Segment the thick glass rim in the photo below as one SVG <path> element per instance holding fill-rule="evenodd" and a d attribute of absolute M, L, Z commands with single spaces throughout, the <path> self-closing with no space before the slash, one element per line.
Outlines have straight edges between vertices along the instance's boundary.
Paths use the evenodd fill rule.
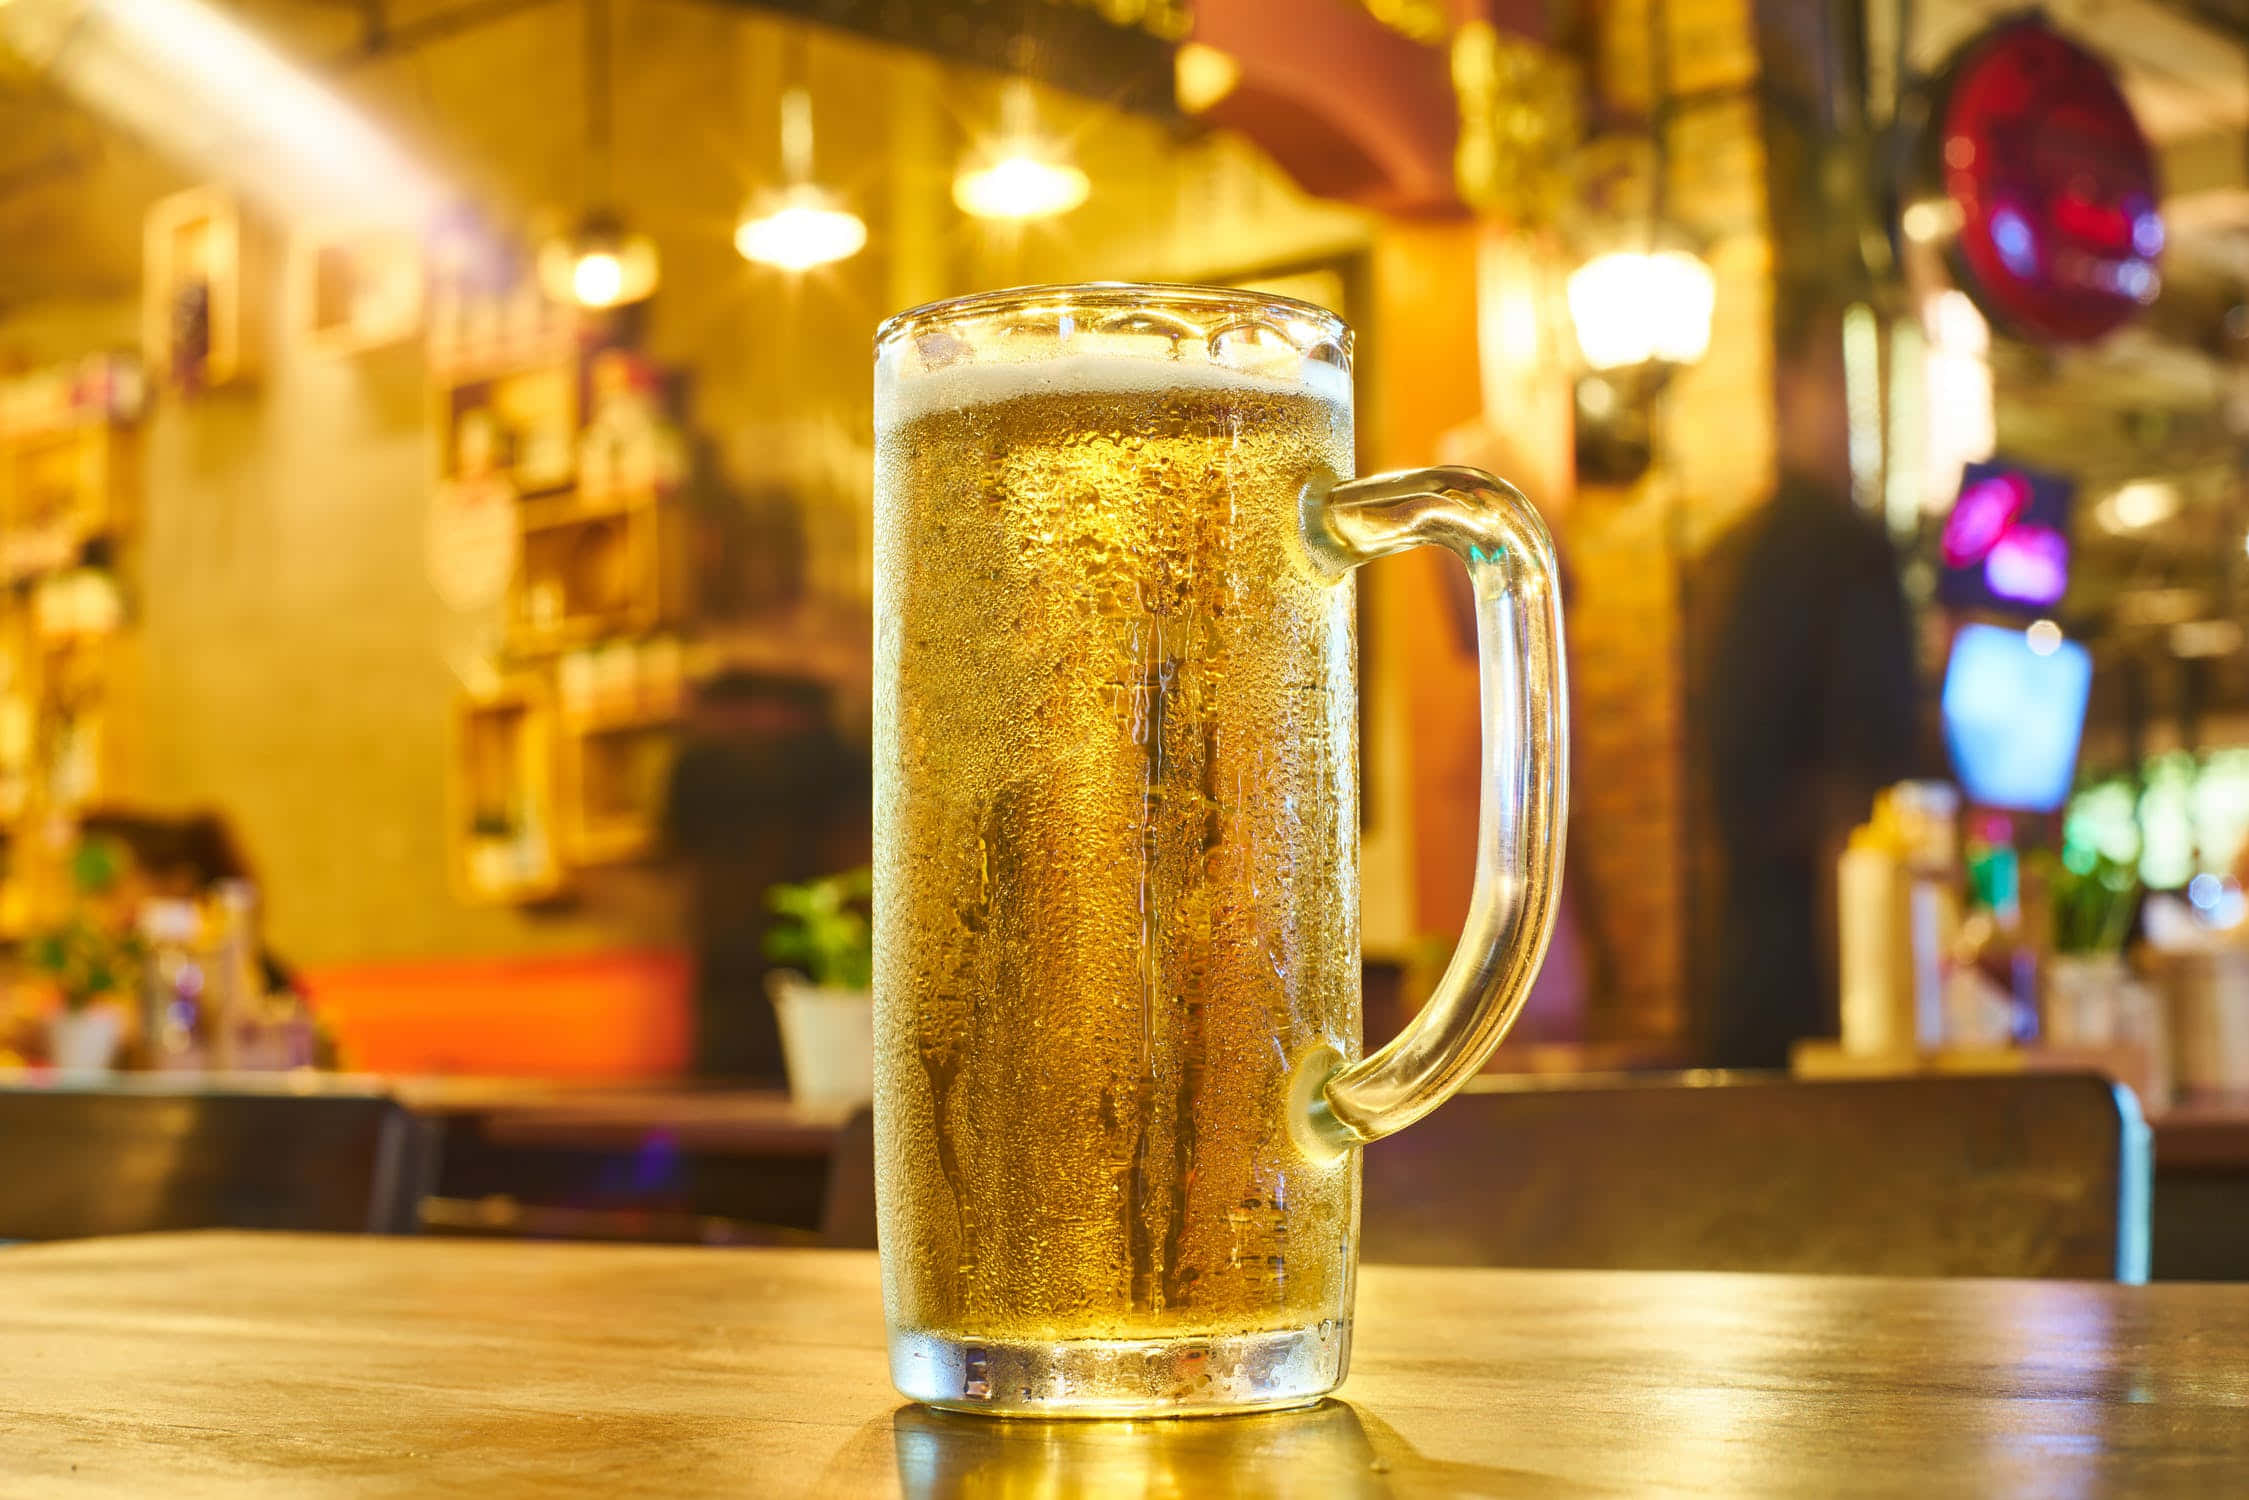
<path fill-rule="evenodd" d="M 873 342 L 878 350 L 902 337 L 940 328 L 968 319 L 1055 304 L 1116 310 L 1193 310 L 1275 314 L 1315 320 L 1348 352 L 1352 333 L 1347 323 L 1333 311 L 1286 295 L 1246 289 L 1198 284 L 1104 281 L 1020 286 L 937 300 L 893 314 L 878 325 Z"/>

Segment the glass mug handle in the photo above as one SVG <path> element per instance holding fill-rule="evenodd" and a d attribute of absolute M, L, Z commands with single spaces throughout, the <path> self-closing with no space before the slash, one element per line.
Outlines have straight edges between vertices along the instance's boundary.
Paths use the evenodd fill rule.
<path fill-rule="evenodd" d="M 1548 529 L 1528 500 L 1510 484 L 1478 469 L 1434 466 L 1308 488 L 1303 501 L 1305 541 L 1316 564 L 1336 578 L 1366 562 L 1423 545 L 1438 545 L 1458 556 L 1468 571 L 1475 599 L 1484 730 L 1475 883 L 1466 925 L 1443 976 L 1426 1005 L 1392 1041 L 1360 1061 L 1302 1080 L 1297 1123 L 1321 1155 L 1332 1155 L 1396 1132 L 1429 1113 L 1478 1072 L 1514 1021 L 1544 958 L 1557 911 L 1567 812 L 1568 721 L 1559 570 Z"/>

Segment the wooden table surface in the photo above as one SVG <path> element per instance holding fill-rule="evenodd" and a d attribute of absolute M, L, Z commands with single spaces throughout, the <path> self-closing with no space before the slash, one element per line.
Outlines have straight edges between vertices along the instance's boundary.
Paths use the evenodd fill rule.
<path fill-rule="evenodd" d="M 1363 1277 L 1355 1370 L 1339 1399 L 1306 1413 L 1154 1423 L 997 1422 L 904 1406 L 885 1381 L 874 1256 L 859 1253 L 380 1240 L 209 1233 L 0 1249 L 0 1493 L 9 1496 L 557 1497 L 1180 1496 L 1714 1496 L 2239 1494 L 2249 1470 L 2249 1288 L 1367 1268 Z"/>

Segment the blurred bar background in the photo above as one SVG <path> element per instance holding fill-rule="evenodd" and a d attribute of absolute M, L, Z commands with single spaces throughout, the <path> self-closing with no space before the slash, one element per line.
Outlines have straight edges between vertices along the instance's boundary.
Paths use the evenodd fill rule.
<path fill-rule="evenodd" d="M 1101 279 L 1227 283 L 1321 303 L 1358 329 L 1360 470 L 1457 461 L 1509 475 L 1546 511 L 1568 570 L 1576 765 L 1563 932 L 1493 1086 L 1705 1068 L 1843 1078 L 2095 1072 L 2134 1091 L 2101 1192 L 2130 1201 L 2133 1108 L 2153 1120 L 2152 1236 L 2155 1274 L 2249 1277 L 2249 986 L 2241 878 L 2248 833 L 2249 15 L 2213 0 L 2057 5 L 2037 19 L 1985 0 L 802 0 L 0 0 L 0 938 L 0 1061 L 15 1092 L 112 1098 L 391 1094 L 414 1119 L 407 1217 L 448 1232 L 853 1242 L 862 1102 L 870 689 L 871 332 L 892 311 L 996 286 Z M 1449 562 L 1414 554 L 1362 581 L 1363 916 L 1370 1040 L 1388 1034 L 1429 989 L 1467 905 L 1480 747 L 1472 616 Z M 1960 1113 L 1960 1160 L 2045 1140 L 2006 1105 Z"/>

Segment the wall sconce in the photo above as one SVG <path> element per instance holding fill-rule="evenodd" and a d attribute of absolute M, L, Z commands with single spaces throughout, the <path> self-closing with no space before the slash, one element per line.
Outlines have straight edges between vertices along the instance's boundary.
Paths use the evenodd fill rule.
<path fill-rule="evenodd" d="M 1573 327 L 1586 364 L 1597 373 L 1655 364 L 1675 367 L 1698 362 L 1708 350 L 1715 297 L 1715 280 L 1705 263 L 1685 250 L 1668 249 L 1652 251 L 1617 250 L 1591 257 L 1569 276 L 1566 294 Z"/>
<path fill-rule="evenodd" d="M 1637 480 L 1652 463 L 1655 400 L 1677 369 L 1698 362 L 1709 350 L 1715 301 L 1715 280 L 1707 264 L 1684 248 L 1609 249 L 1586 258 L 1568 278 L 1565 299 L 1585 369 L 1576 382 L 1577 461 L 1581 476 L 1600 484 L 1623 485 Z"/>

